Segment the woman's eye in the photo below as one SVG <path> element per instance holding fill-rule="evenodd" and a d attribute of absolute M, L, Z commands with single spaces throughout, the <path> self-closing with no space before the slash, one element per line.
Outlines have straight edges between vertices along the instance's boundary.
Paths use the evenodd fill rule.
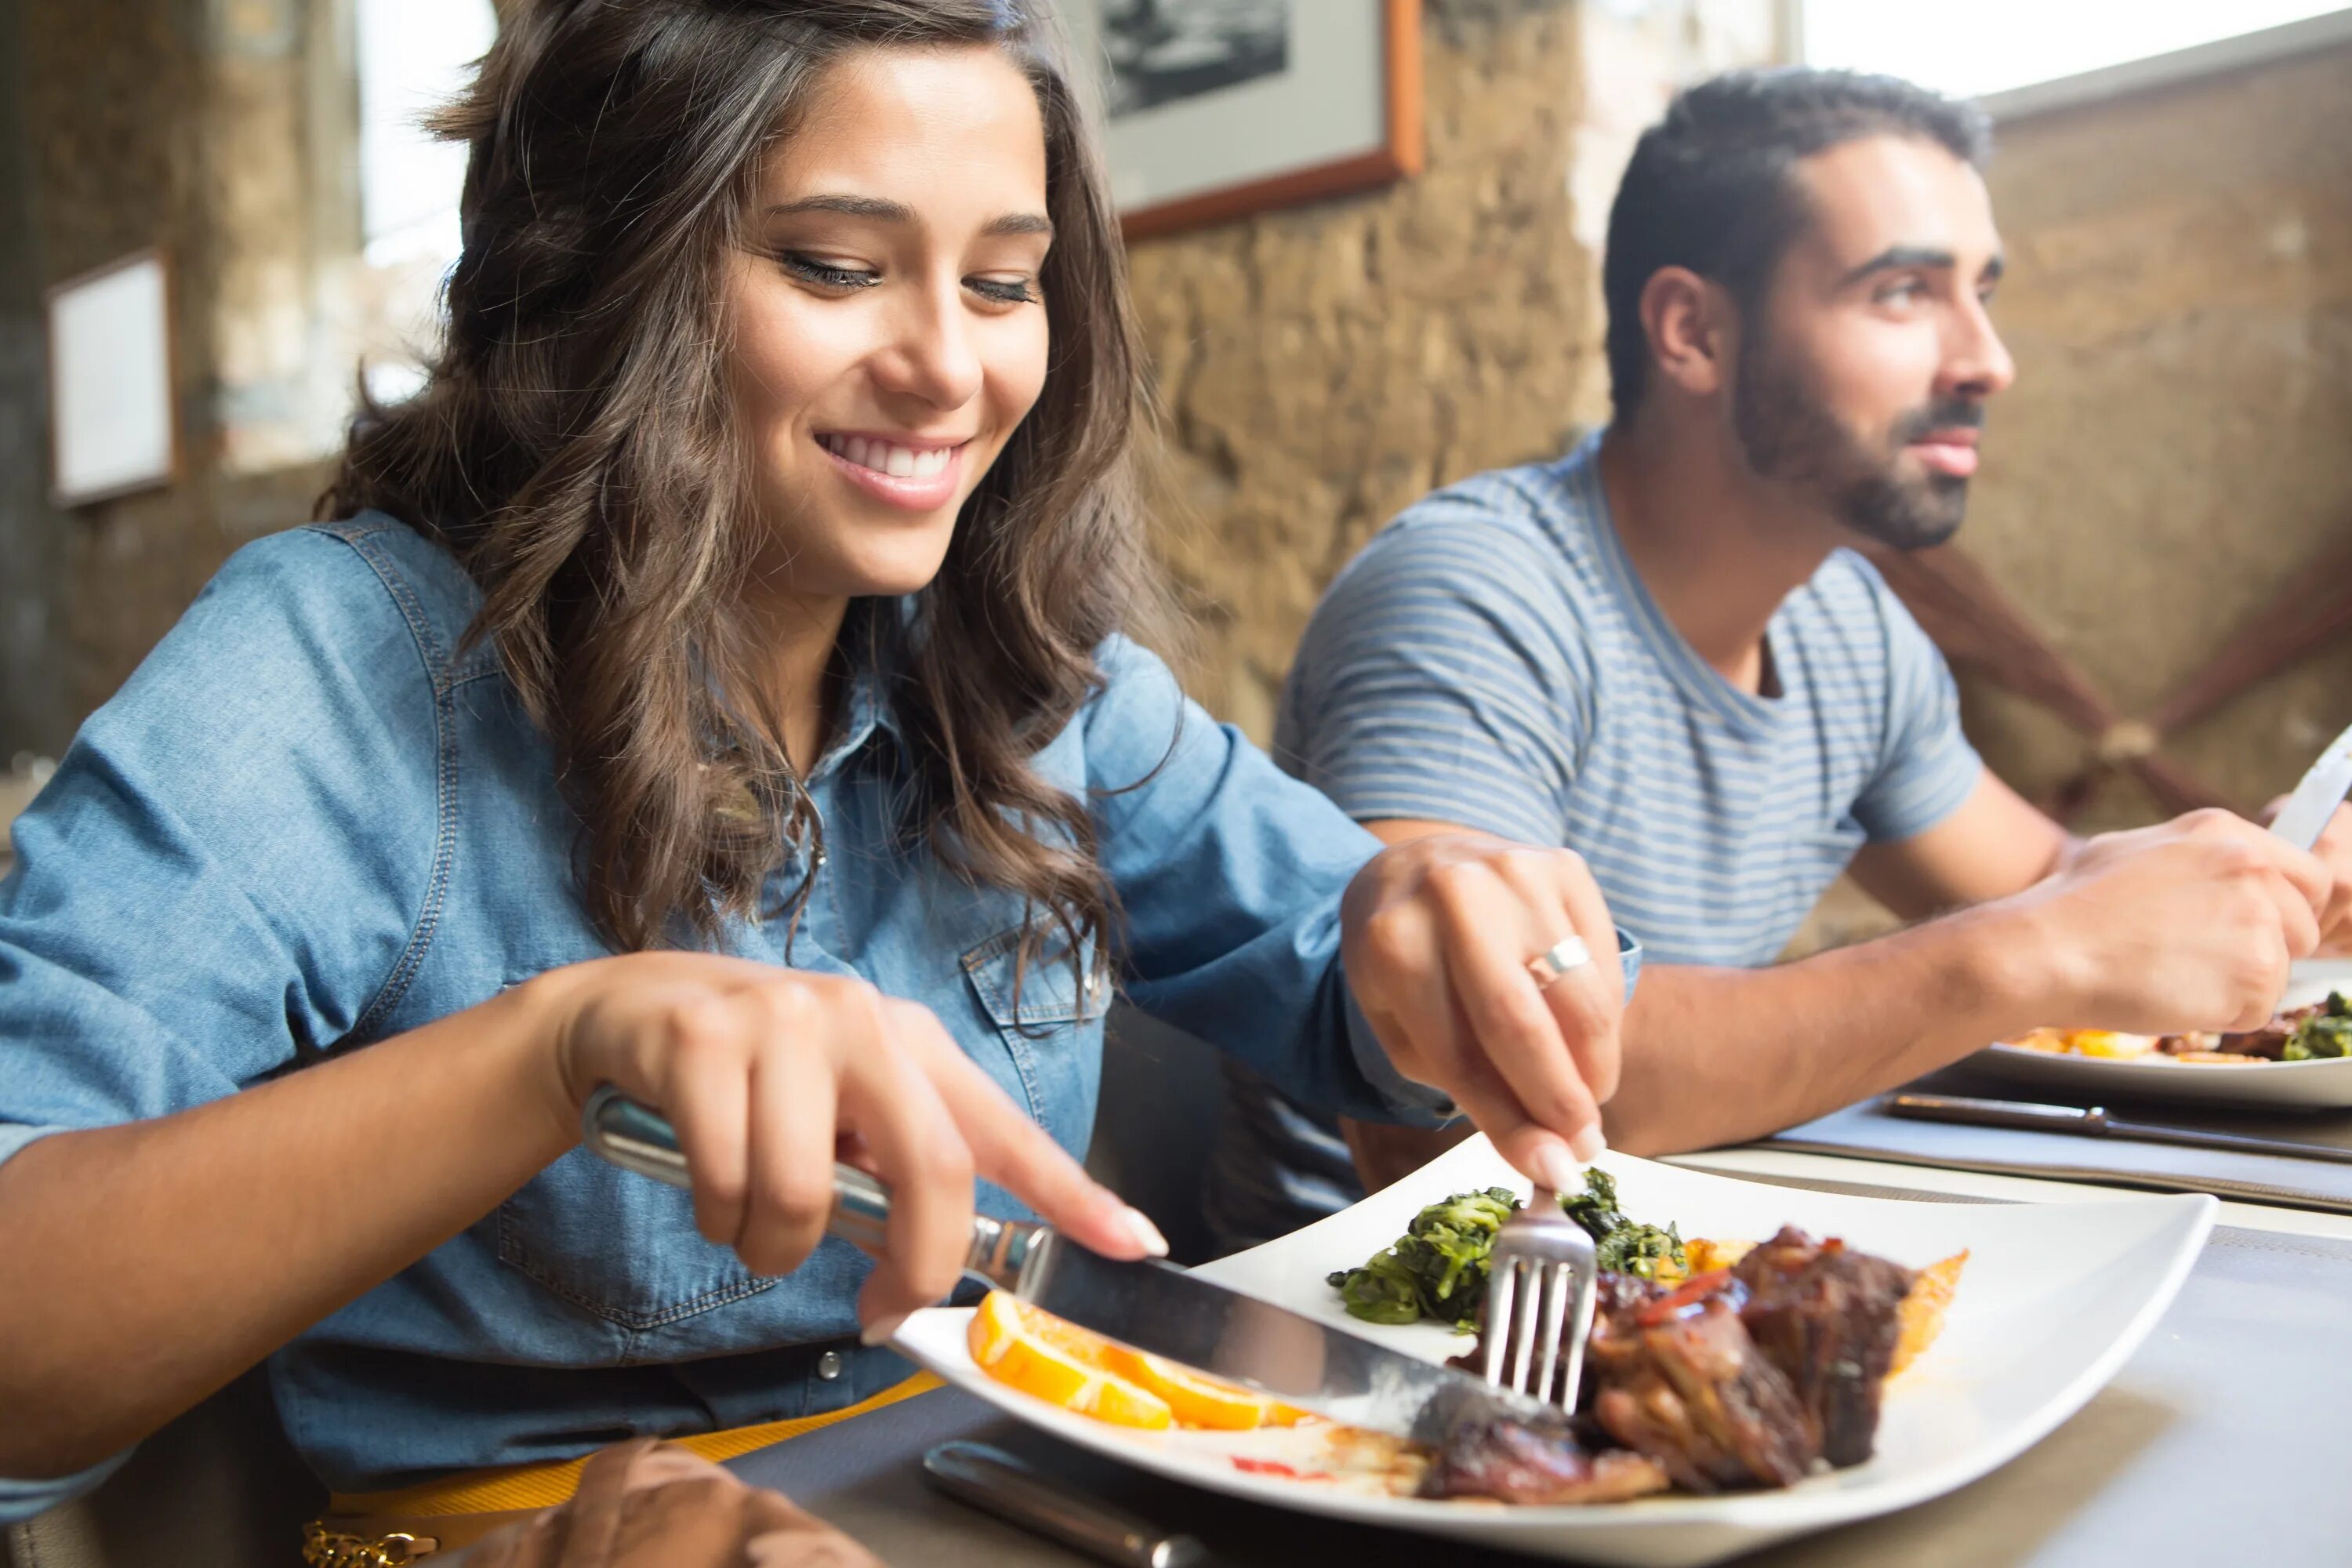
<path fill-rule="evenodd" d="M 995 302 L 1008 304 L 1034 303 L 1039 299 L 1031 280 L 1025 278 L 1017 279 L 974 277 L 966 279 L 966 286 L 984 298 Z"/>
<path fill-rule="evenodd" d="M 846 291 L 873 286 L 880 281 L 878 274 L 869 270 L 841 266 L 804 253 L 786 251 L 778 256 L 779 264 L 790 274 L 804 281 L 824 288 Z"/>

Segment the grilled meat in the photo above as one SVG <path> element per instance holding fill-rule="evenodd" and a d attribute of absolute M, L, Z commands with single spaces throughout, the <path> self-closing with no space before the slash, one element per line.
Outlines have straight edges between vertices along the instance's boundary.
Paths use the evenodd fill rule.
<path fill-rule="evenodd" d="M 1417 1495 L 1425 1498 L 1484 1497 L 1515 1504 L 1580 1504 L 1612 1502 L 1665 1490 L 1671 1483 L 1665 1470 L 1652 1459 L 1619 1448 L 1588 1447 L 1567 1417 L 1528 1424 L 1497 1415 L 1466 1421 L 1454 1431 L 1424 1475 Z"/>
<path fill-rule="evenodd" d="M 1820 1455 L 1819 1436 L 1786 1376 L 1760 1352 L 1738 1315 L 1745 1289 L 1727 1272 L 1696 1277 L 1672 1293 L 1612 1314 L 1606 1334 L 1596 1334 L 1588 1352 L 1599 1388 L 1591 1408 L 1600 1425 L 1620 1442 L 1656 1461 L 1678 1486 L 1705 1494 L 1744 1486 L 1787 1486 L 1804 1477 Z"/>
<path fill-rule="evenodd" d="M 1887 1260 L 1849 1249 L 1839 1240 L 1818 1242 L 1794 1227 L 1788 1227 L 1751 1251 L 1730 1271 L 1748 1294 L 1739 1316 L 1759 1351 L 1785 1376 L 1818 1439 L 1821 1453 L 1833 1467 L 1856 1464 L 1871 1456 L 1880 1413 L 1882 1388 L 1900 1336 L 1899 1307 L 1913 1284 L 1914 1272 Z"/>

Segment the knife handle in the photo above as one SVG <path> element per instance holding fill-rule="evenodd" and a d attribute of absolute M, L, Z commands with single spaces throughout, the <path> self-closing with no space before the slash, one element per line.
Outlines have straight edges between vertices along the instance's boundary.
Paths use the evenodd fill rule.
<path fill-rule="evenodd" d="M 1004 1451 L 978 1442 L 958 1440 L 940 1444 L 926 1454 L 922 1466 L 929 1482 L 959 1500 L 1121 1568 L 1205 1568 L 1213 1561 L 1202 1542 L 1188 1534 L 1164 1532 L 1147 1521 L 1034 1469 Z"/>
<path fill-rule="evenodd" d="M 2081 1109 L 2009 1100 L 1898 1092 L 1881 1103 L 1888 1114 L 1915 1119 L 2054 1132 L 2101 1133 L 2106 1131 L 2106 1113 L 2103 1108 Z"/>
<path fill-rule="evenodd" d="M 691 1188 L 691 1177 L 673 1126 L 661 1115 L 607 1083 L 593 1092 L 583 1110 L 583 1142 L 593 1152 L 616 1165 L 677 1187 Z M 870 1253 L 885 1249 L 890 1206 L 889 1189 L 867 1173 L 835 1161 L 832 1172 L 834 1205 L 825 1230 Z M 975 1215 L 964 1272 L 1008 1290 L 1016 1288 L 1023 1268 L 1050 1232 L 1034 1224 Z"/>

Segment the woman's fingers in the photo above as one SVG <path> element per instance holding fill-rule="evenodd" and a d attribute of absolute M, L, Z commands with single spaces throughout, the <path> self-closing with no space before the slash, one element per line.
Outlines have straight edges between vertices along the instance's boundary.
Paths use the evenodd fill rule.
<path fill-rule="evenodd" d="M 1622 1064 L 1622 1026 L 1624 1003 L 1624 978 L 1614 923 L 1599 888 L 1579 857 L 1564 850 L 1548 855 L 1545 866 L 1570 927 L 1586 942 L 1591 962 L 1543 988 L 1544 996 L 1559 1022 L 1581 1077 L 1596 1100 L 1605 1104 L 1616 1092 Z"/>
<path fill-rule="evenodd" d="M 838 1099 L 831 1065 L 823 1055 L 784 1047 L 775 1040 L 754 1060 L 749 1089 L 749 1195 L 743 1229 L 734 1247 L 747 1267 L 756 1273 L 773 1275 L 789 1272 L 807 1258 L 822 1238 L 832 1209 L 832 1166 L 837 1152 Z"/>
<path fill-rule="evenodd" d="M 845 1008 L 855 1019 L 854 1027 L 835 1030 L 834 1058 L 839 1079 L 842 1116 L 863 1135 L 892 1194 L 884 1255 L 861 1294 L 861 1316 L 869 1323 L 903 1314 L 943 1298 L 956 1284 L 970 1244 L 973 1205 L 973 1155 L 915 1048 L 903 1042 L 880 997 L 867 989 L 858 1002 Z"/>
<path fill-rule="evenodd" d="M 1532 1117 L 1491 1058 L 1475 1049 L 1467 1050 L 1456 1068 L 1450 1091 L 1456 1103 L 1511 1165 L 1538 1183 L 1557 1191 L 1578 1191 L 1580 1161 L 1599 1153 L 1597 1123 L 1592 1131 L 1596 1147 L 1581 1152 L 1558 1131 Z M 1470 1040 L 1472 1027 L 1467 1014 L 1455 1006 L 1451 1028 L 1458 1037 Z"/>
<path fill-rule="evenodd" d="M 1475 1035 L 1475 1050 L 1457 1054 L 1481 1057 L 1508 1088 L 1523 1116 L 1552 1134 L 1568 1153 L 1585 1160 L 1600 1152 L 1600 1114 L 1595 1095 L 1583 1079 L 1559 1018 L 1527 964 L 1546 942 L 1534 935 L 1542 904 L 1551 903 L 1554 921 L 1567 922 L 1557 902 L 1510 886 L 1494 868 L 1460 867 L 1436 887 L 1441 952 L 1462 1011 Z M 1542 1176 L 1566 1174 L 1571 1167 L 1543 1152 L 1544 1140 L 1529 1136 L 1530 1156 L 1551 1169 L 1529 1173 Z M 1556 987 L 1578 978 L 1573 973 L 1553 983 Z"/>
<path fill-rule="evenodd" d="M 733 1247 L 742 1230 L 748 1185 L 747 1064 L 757 1039 L 732 997 L 707 993 L 668 1008 L 669 1052 L 656 1101 L 674 1127 L 692 1180 L 691 1193 L 698 1232 L 714 1244 Z"/>
<path fill-rule="evenodd" d="M 1056 1231 L 1101 1254 L 1124 1259 L 1167 1255 L 1167 1243 L 1149 1219 L 1087 1176 L 1082 1165 L 1008 1099 L 984 1071 L 963 1054 L 928 1009 L 910 1002 L 887 1003 L 901 1039 L 923 1062 L 971 1152 L 975 1172 L 1021 1200 Z"/>

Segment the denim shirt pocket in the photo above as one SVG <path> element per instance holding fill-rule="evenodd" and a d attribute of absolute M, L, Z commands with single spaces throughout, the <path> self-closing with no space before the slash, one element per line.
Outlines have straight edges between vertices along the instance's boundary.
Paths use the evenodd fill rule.
<path fill-rule="evenodd" d="M 1097 1030 L 1111 998 L 1110 982 L 1097 963 L 1091 942 L 1082 951 L 1079 969 L 1087 978 L 1080 984 L 1066 949 L 1051 949 L 1022 969 L 1019 953 L 1024 928 L 1014 926 L 965 951 L 960 962 L 981 1011 L 996 1030 L 1011 1059 L 1033 1119 L 1066 1143 L 1090 1125 L 1099 1072 L 1098 1053 L 1085 1048 L 1088 1037 Z"/>
<path fill-rule="evenodd" d="M 581 1149 L 572 1149 L 499 1206 L 495 1222 L 499 1261 L 570 1303 L 625 1331 L 642 1334 L 760 1293 L 779 1281 L 747 1270 L 731 1249 L 706 1242 L 696 1229 L 690 1194 L 622 1170 Z"/>

